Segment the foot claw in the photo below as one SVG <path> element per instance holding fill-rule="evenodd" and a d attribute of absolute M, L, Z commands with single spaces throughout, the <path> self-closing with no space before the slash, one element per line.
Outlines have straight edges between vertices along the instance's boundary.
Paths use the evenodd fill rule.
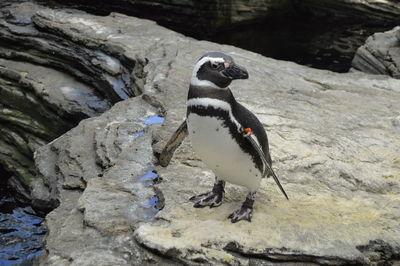
<path fill-rule="evenodd" d="M 193 196 L 188 200 L 193 201 L 199 201 L 203 199 L 204 199 L 209 196 L 210 192 L 206 193 L 204 193 L 197 195 Z"/>
<path fill-rule="evenodd" d="M 246 220 L 250 222 L 251 222 L 253 211 L 253 209 L 252 208 L 244 207 L 242 205 L 241 209 L 235 211 L 231 213 L 228 217 L 228 219 L 231 219 L 231 223 L 235 223 L 242 220 Z"/>
<path fill-rule="evenodd" d="M 195 196 L 192 197 L 188 200 L 192 201 L 195 201 L 195 204 L 192 206 L 195 208 L 202 208 L 208 206 L 211 208 L 220 206 L 222 203 L 223 193 L 216 193 L 212 191 L 211 192 L 205 193 Z"/>

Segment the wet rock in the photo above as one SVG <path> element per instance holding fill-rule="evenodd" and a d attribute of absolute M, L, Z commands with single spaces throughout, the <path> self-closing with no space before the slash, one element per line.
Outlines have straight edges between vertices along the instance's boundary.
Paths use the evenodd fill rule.
<path fill-rule="evenodd" d="M 37 179 L 35 186 L 41 190 L 34 189 L 33 195 L 43 202 L 59 201 L 60 205 L 46 217 L 50 233 L 47 239 L 48 258 L 43 258 L 43 264 L 58 265 L 62 263 L 82 265 L 93 264 L 107 265 L 111 263 L 117 265 L 135 265 L 158 262 L 170 263 L 168 259 L 164 259 L 141 248 L 133 238 L 132 230 L 138 223 L 151 220 L 157 212 L 156 206 L 148 203 L 159 193 L 152 186 L 140 180 L 148 171 L 154 167 L 155 161 L 152 148 L 152 131 L 157 124 L 145 125 L 145 118 L 156 116 L 159 111 L 140 98 L 135 98 L 117 104 L 109 111 L 99 117 L 85 120 L 78 126 L 51 143 L 39 149 L 35 157 L 38 169 L 42 175 L 42 179 Z M 43 187 L 49 190 L 47 194 L 43 193 Z M 68 263 L 64 261 L 68 257 Z"/>
<path fill-rule="evenodd" d="M 4 59 L 0 59 L 0 118 L 2 122 L 0 128 L 0 159 L 9 170 L 15 174 L 11 182 L 18 192 L 28 198 L 30 193 L 29 185 L 35 177 L 36 173 L 32 157 L 35 150 L 63 133 L 77 124 L 81 119 L 99 114 L 110 108 L 110 102 L 98 96 L 94 90 L 70 76 L 58 71 L 33 64 Z"/>
<path fill-rule="evenodd" d="M 65 35 L 62 29 L 58 32 L 52 31 L 45 16 L 55 16 L 51 23 L 56 24 L 62 24 L 63 20 L 68 19 L 68 16 L 56 17 L 63 14 L 54 11 L 46 10 L 46 8 L 34 4 L 26 3 L 16 5 L 12 5 L 2 10 L 1 31 L 2 46 L 0 48 L 0 56 L 6 58 L 26 61 L 65 71 L 73 76 L 86 83 L 91 85 L 99 94 L 113 102 L 115 102 L 139 94 L 138 90 L 132 84 L 132 80 L 130 73 L 135 66 L 135 62 L 129 61 L 120 62 L 125 58 L 117 58 L 101 50 L 102 41 L 106 41 L 101 36 L 96 40 L 79 39 L 73 36 L 73 28 L 69 38 L 64 38 Z M 82 21 L 82 27 L 94 27 L 99 32 L 109 33 L 107 27 L 99 28 L 94 24 L 86 24 Z M 114 33 L 119 32 L 115 28 Z"/>
<path fill-rule="evenodd" d="M 400 254 L 400 216 L 399 127 L 395 124 L 400 114 L 400 81 L 389 77 L 354 73 L 340 74 L 312 69 L 287 62 L 273 60 L 238 48 L 190 39 L 144 20 L 117 14 L 101 17 L 78 13 L 49 10 L 38 14 L 37 18 L 48 22 L 50 32 L 62 32 L 63 36 L 91 42 L 101 39 L 103 51 L 118 50 L 121 56 L 134 61 L 147 62 L 143 68 L 143 96 L 121 102 L 100 116 L 84 120 L 75 128 L 37 151 L 35 160 L 40 176 L 34 183 L 34 197 L 38 202 L 47 203 L 58 202 L 59 206 L 46 217 L 49 233 L 46 246 L 47 253 L 42 257 L 42 265 L 115 264 L 119 265 L 168 264 L 199 264 L 268 265 L 272 263 L 300 262 L 314 264 L 372 264 L 397 262 Z M 231 88 L 237 99 L 256 114 L 268 132 L 273 166 L 292 200 L 285 200 L 270 179 L 263 180 L 257 196 L 253 221 L 231 224 L 226 216 L 240 205 L 246 193 L 245 189 L 228 184 L 223 205 L 212 209 L 194 209 L 188 199 L 194 194 L 210 190 L 215 175 L 195 156 L 187 140 L 178 150 L 167 168 L 157 166 L 156 156 L 185 116 L 186 95 L 193 65 L 206 51 L 226 51 L 250 71 L 250 79 L 234 83 Z M 165 114 L 163 125 L 144 123 L 148 118 Z M 62 16 L 64 23 L 49 23 Z M 158 177 L 156 182 L 150 181 L 156 172 Z"/>
<path fill-rule="evenodd" d="M 352 67 L 356 70 L 372 74 L 380 74 L 389 75 L 400 80 L 400 27 L 396 27 L 389 31 L 381 33 L 376 33 L 368 38 L 363 46 L 359 47 L 352 62 Z"/>
<path fill-rule="evenodd" d="M 74 37 L 74 30 L 61 27 L 54 32 L 52 24 L 62 25 L 68 19 L 68 13 L 58 13 L 32 3 L 12 4 L 19 1 L 7 1 L 1 4 L 0 15 L 0 161 L 14 176 L 10 183 L 25 200 L 30 200 L 31 184 L 37 173 L 33 161 L 33 152 L 39 147 L 54 139 L 78 124 L 81 119 L 100 115 L 116 102 L 140 94 L 144 78 L 142 69 L 145 62 L 132 60 L 128 54 L 122 56 L 117 46 L 107 46 L 107 50 L 102 48 L 105 41 L 101 36 L 95 39 Z M 98 28 L 96 24 L 87 24 L 83 17 L 80 22 L 81 28 L 94 28 L 98 34 L 118 34 L 118 28 Z M 46 204 L 37 204 L 45 209 Z M 47 16 L 51 16 L 53 20 L 46 20 Z M 63 30 L 70 32 L 64 34 Z"/>

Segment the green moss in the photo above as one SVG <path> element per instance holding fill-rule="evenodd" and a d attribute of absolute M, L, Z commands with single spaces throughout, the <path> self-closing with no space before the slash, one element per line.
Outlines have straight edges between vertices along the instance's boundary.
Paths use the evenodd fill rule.
<path fill-rule="evenodd" d="M 24 156 L 17 151 L 12 149 L 12 147 L 0 142 L 2 146 L 0 150 L 0 162 L 8 171 L 12 172 L 17 176 L 19 181 L 24 185 L 28 187 L 35 178 L 36 174 L 33 161 L 31 159 Z"/>
<path fill-rule="evenodd" d="M 48 141 L 52 140 L 71 128 L 75 124 L 70 124 L 60 117 L 65 117 L 65 112 L 60 108 L 53 106 L 49 103 L 45 102 L 34 95 L 31 89 L 27 88 L 23 90 L 15 84 L 11 85 L 5 86 L 4 81 L 0 78 L 0 104 L 0 120 L 4 120 L 11 125 L 22 128 L 23 131 L 27 131 Z"/>
<path fill-rule="evenodd" d="M 382 175 L 382 177 L 386 179 L 393 178 L 394 178 L 394 175 L 388 174 L 390 175 Z"/>
<path fill-rule="evenodd" d="M 225 256 L 223 259 L 225 262 L 230 263 L 232 262 L 233 258 L 228 256 Z"/>

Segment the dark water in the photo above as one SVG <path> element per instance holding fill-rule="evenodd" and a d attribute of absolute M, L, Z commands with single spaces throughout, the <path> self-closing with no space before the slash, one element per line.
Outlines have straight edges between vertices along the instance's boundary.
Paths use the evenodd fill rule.
<path fill-rule="evenodd" d="M 32 265 L 33 261 L 41 255 L 43 251 L 44 237 L 46 233 L 45 227 L 42 224 L 43 218 L 37 216 L 34 210 L 29 206 L 24 206 L 20 204 L 13 198 L 11 189 L 7 185 L 8 172 L 7 174 L 2 168 L 0 171 L 0 252 L 0 266 L 17 265 Z"/>
<path fill-rule="evenodd" d="M 112 12 L 117 12 L 132 16 L 154 20 L 159 24 L 193 38 L 231 45 L 262 54 L 267 57 L 281 60 L 290 61 L 315 68 L 331 70 L 337 72 L 347 72 L 351 67 L 351 62 L 358 47 L 364 44 L 367 37 L 374 33 L 386 31 L 395 27 L 396 23 L 387 23 L 380 21 L 375 21 L 359 16 L 355 17 L 328 15 L 316 16 L 304 11 L 288 12 L 288 15 L 274 17 L 253 23 L 249 22 L 245 25 L 235 25 L 230 28 L 220 29 L 202 29 L 201 23 L 194 18 L 191 21 L 187 14 L 179 14 L 172 15 L 156 6 L 142 5 L 137 3 L 120 1 L 115 2 L 90 0 L 86 1 L 72 0 L 35 0 L 39 3 L 54 7 L 81 9 L 89 13 L 104 16 L 108 15 Z"/>
<path fill-rule="evenodd" d="M 384 24 L 375 24 L 363 22 L 357 22 L 349 20 L 335 21 L 330 21 L 324 18 L 288 17 L 286 18 L 280 18 L 270 19 L 258 24 L 240 26 L 233 28 L 220 31 L 209 38 L 209 40 L 220 43 L 233 45 L 248 50 L 259 53 L 265 56 L 287 61 L 292 61 L 302 65 L 306 65 L 315 68 L 331 70 L 337 72 L 348 72 L 351 66 L 351 62 L 358 47 L 364 44 L 367 37 L 376 32 L 382 32 L 392 28 L 396 25 Z"/>

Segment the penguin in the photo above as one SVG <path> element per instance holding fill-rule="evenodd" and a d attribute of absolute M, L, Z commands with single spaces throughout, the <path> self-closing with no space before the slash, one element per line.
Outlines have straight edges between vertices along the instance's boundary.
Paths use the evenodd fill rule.
<path fill-rule="evenodd" d="M 167 167 L 175 151 L 189 134 L 193 149 L 202 160 L 216 175 L 213 189 L 208 192 L 193 196 L 189 200 L 194 201 L 194 208 L 202 208 L 208 206 L 212 208 L 220 206 L 225 193 L 224 189 L 227 182 L 247 187 L 248 193 L 241 207 L 233 212 L 228 216 L 233 224 L 242 220 L 251 221 L 253 214 L 253 206 L 257 190 L 263 177 L 271 175 L 284 196 L 289 199 L 272 168 L 267 135 L 262 125 L 255 115 L 238 102 L 237 102 L 228 86 L 236 79 L 248 79 L 248 73 L 245 68 L 236 64 L 231 56 L 218 52 L 209 52 L 202 56 L 195 65 L 192 74 L 188 93 L 186 118 L 171 137 L 160 154 L 159 159 L 160 166 Z"/>
<path fill-rule="evenodd" d="M 253 214 L 253 206 L 257 190 L 266 171 L 268 176 L 272 174 L 270 154 L 267 135 L 261 123 L 256 116 L 237 101 L 229 88 L 232 81 L 239 79 L 246 79 L 250 76 L 245 68 L 235 63 L 232 57 L 222 52 L 209 52 L 202 56 L 195 65 L 192 73 L 187 100 L 186 128 L 193 150 L 200 158 L 215 174 L 215 181 L 211 191 L 193 196 L 190 200 L 194 202 L 194 208 L 202 208 L 207 206 L 211 208 L 220 206 L 225 193 L 224 189 L 226 182 L 243 186 L 248 189 L 248 193 L 241 207 L 233 212 L 228 216 L 233 224 L 242 220 L 251 221 Z M 250 142 L 243 134 L 247 128 L 251 129 L 256 144 Z M 258 145 L 261 149 L 269 166 L 267 170 L 262 158 L 254 145 Z"/>

